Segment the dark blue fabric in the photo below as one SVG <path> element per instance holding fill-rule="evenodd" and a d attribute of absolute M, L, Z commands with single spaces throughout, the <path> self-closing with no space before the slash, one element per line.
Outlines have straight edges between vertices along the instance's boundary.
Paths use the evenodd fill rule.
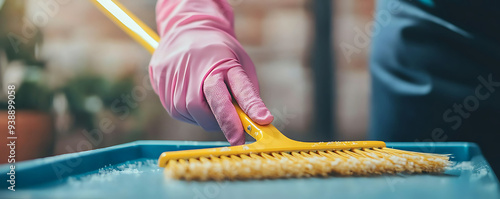
<path fill-rule="evenodd" d="M 496 41 L 496 42 L 500 42 L 500 0 L 404 0 L 407 2 L 423 9 L 424 10 L 457 26 L 467 30 L 476 35 L 483 37 L 487 37 Z"/>
<path fill-rule="evenodd" d="M 497 148 L 500 137 L 500 34 L 498 28 L 500 17 L 493 20 L 481 17 L 490 17 L 490 14 L 468 13 L 474 21 L 460 21 L 461 16 L 457 16 L 456 5 L 449 3 L 447 8 L 443 7 L 442 1 L 434 1 L 435 5 L 422 4 L 418 2 L 387 0 L 380 0 L 377 4 L 377 13 L 390 11 L 388 23 L 381 23 L 380 31 L 373 34 L 370 68 L 372 75 L 372 93 L 371 118 L 369 138 L 377 140 L 418 142 L 423 141 L 469 141 L 478 143 L 489 162 L 493 164 L 494 169 L 499 172 L 500 156 Z M 474 7 L 470 12 L 481 12 L 480 8 Z M 490 8 L 486 6 L 482 10 L 488 13 Z M 458 7 L 459 12 L 464 8 Z"/>

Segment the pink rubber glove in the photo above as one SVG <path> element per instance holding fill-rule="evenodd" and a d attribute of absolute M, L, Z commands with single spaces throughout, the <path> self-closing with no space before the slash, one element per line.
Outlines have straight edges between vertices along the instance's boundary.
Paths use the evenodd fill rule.
<path fill-rule="evenodd" d="M 242 124 L 232 103 L 234 97 L 244 112 L 255 122 L 262 125 L 266 125 L 272 122 L 273 117 L 260 98 L 258 82 L 254 65 L 249 57 L 235 37 L 233 27 L 233 13 L 231 8 L 225 0 L 159 0 L 156 9 L 158 31 L 161 37 L 161 41 L 152 58 L 149 69 L 151 82 L 163 105 L 171 116 L 182 121 L 199 125 L 208 131 L 222 130 L 231 145 L 237 145 L 244 144 L 245 138 Z"/>

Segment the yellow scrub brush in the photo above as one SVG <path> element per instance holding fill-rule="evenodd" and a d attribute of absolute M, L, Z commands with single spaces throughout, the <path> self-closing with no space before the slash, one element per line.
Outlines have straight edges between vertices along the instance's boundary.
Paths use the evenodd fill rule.
<path fill-rule="evenodd" d="M 451 164 L 448 155 L 433 154 L 413 152 L 387 148 L 384 142 L 376 141 L 326 142 L 312 143 L 295 141 L 286 137 L 272 125 L 261 126 L 255 123 L 240 109 L 238 105 L 234 104 L 246 132 L 257 140 L 253 143 L 239 146 L 168 152 L 162 153 L 159 159 L 159 167 L 165 167 L 165 174 L 172 178 L 190 180 L 259 179 L 339 175 L 365 175 L 391 173 L 436 173 L 443 172 L 445 168 Z M 91 0 L 123 29 L 152 53 L 158 45 L 159 36 L 129 12 L 115 0 Z"/>
<path fill-rule="evenodd" d="M 316 143 L 302 142 L 289 139 L 282 134 L 272 125 L 261 126 L 255 123 L 235 104 L 237 112 L 247 133 L 257 140 L 253 143 L 239 146 L 168 152 L 162 153 L 159 159 L 159 165 L 165 168 L 167 176 L 178 179 L 195 180 L 251 179 L 276 178 L 303 177 L 337 175 L 363 175 L 406 172 L 407 173 L 436 173 L 441 172 L 450 164 L 448 155 L 429 154 L 405 151 L 387 148 L 384 142 L 378 141 L 323 142 Z"/>

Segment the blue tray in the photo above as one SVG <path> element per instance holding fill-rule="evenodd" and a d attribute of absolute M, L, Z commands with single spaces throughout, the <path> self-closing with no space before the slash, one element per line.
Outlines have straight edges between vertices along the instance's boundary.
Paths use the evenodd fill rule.
<path fill-rule="evenodd" d="M 447 154 L 453 154 L 452 159 L 458 163 L 444 174 L 440 175 L 389 175 L 365 177 L 341 177 L 294 179 L 264 180 L 209 182 L 191 182 L 171 180 L 164 178 L 162 169 L 156 166 L 158 157 L 161 152 L 212 147 L 227 146 L 225 142 L 156 141 L 155 141 L 138 141 L 106 148 L 27 161 L 16 164 L 16 192 L 7 190 L 8 165 L 0 165 L 1 180 L 3 185 L 0 194 L 0 198 L 154 198 L 236 198 L 342 198 L 346 197 L 367 198 L 500 198 L 500 189 L 498 181 L 489 165 L 481 154 L 479 147 L 472 143 L 387 143 L 387 146 L 405 150 L 428 152 Z"/>

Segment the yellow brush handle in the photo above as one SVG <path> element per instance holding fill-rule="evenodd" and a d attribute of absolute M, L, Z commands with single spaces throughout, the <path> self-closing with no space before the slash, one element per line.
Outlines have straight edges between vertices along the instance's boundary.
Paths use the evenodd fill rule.
<path fill-rule="evenodd" d="M 251 120 L 237 104 L 233 102 L 236 110 L 244 128 L 247 133 L 256 139 L 256 142 L 250 144 L 237 146 L 204 149 L 168 152 L 162 153 L 159 159 L 159 166 L 164 167 L 169 160 L 184 159 L 217 156 L 226 156 L 256 153 L 288 152 L 305 151 L 341 150 L 359 148 L 378 148 L 385 147 L 385 143 L 380 141 L 363 141 L 341 142 L 326 142 L 312 143 L 295 141 L 290 139 L 285 136 L 271 124 L 264 126 L 259 125 Z M 102 11 L 132 37 L 152 53 L 158 45 L 159 37 L 152 29 L 148 27 L 119 3 L 113 0 L 92 0 Z"/>
<path fill-rule="evenodd" d="M 114 22 L 123 30 L 127 33 L 135 40 L 139 43 L 151 53 L 153 53 L 158 46 L 160 38 L 156 32 L 154 31 L 143 22 L 139 19 L 121 4 L 115 0 L 91 0 L 104 14 Z"/>
<path fill-rule="evenodd" d="M 271 124 L 264 126 L 262 126 L 252 121 L 244 112 L 239 106 L 236 102 L 233 101 L 233 104 L 241 121 L 245 131 L 247 133 L 251 136 L 257 141 L 272 139 L 288 139 Z"/>

